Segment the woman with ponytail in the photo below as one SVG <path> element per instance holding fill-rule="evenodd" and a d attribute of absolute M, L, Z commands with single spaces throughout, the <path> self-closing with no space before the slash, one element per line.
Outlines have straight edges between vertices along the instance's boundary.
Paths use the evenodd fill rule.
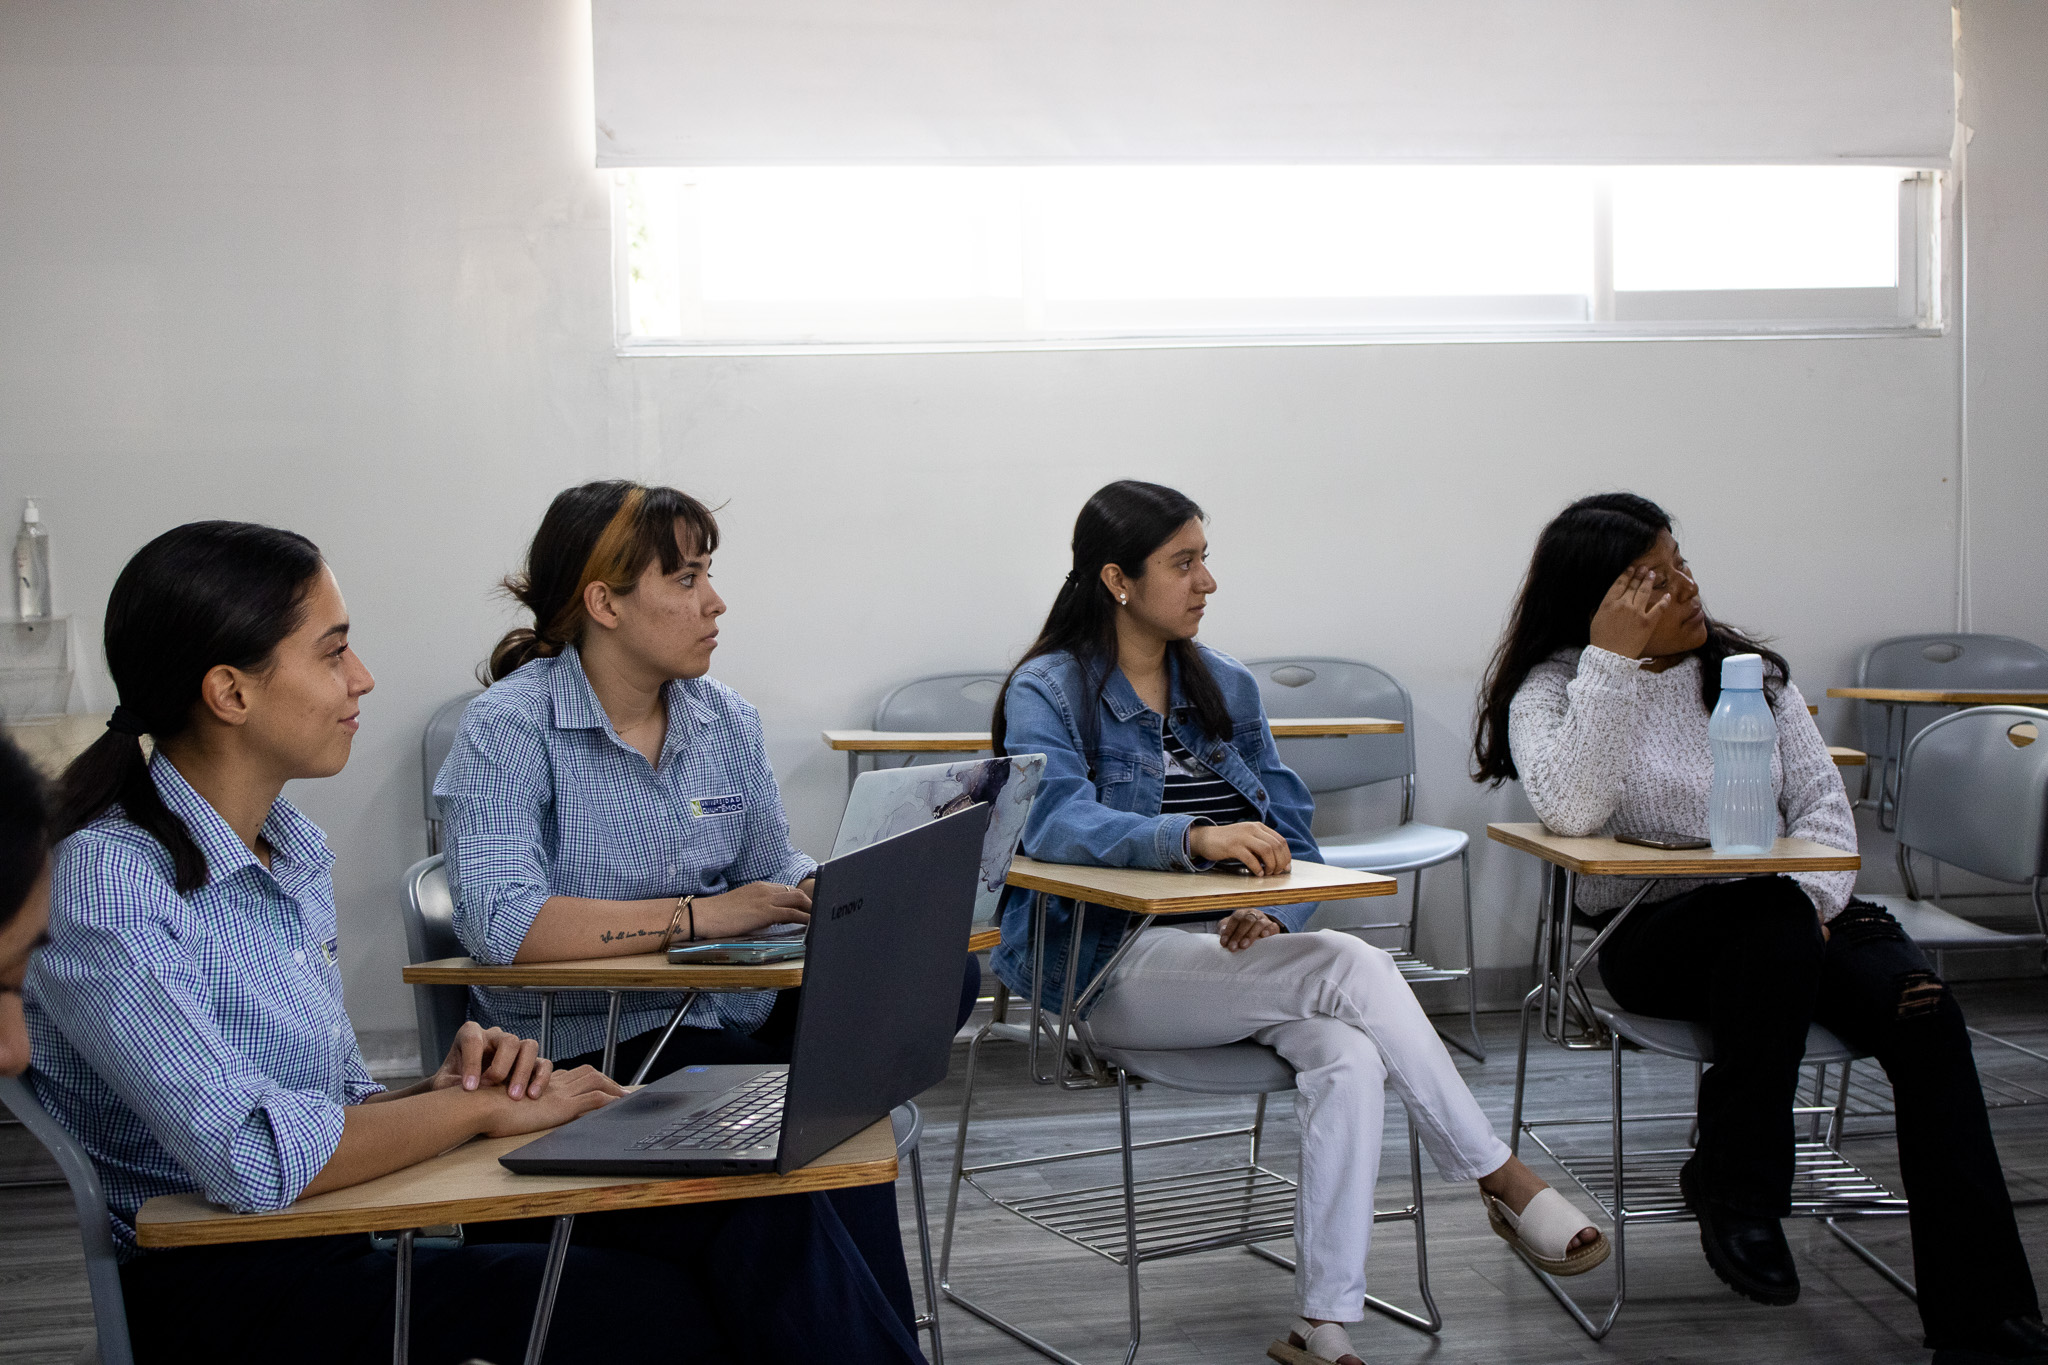
<path fill-rule="evenodd" d="M 496 965 L 652 953 L 673 942 L 743 935 L 775 924 L 807 921 L 815 862 L 793 846 L 755 708 L 707 675 L 726 607 L 710 575 L 720 531 L 709 507 L 679 490 L 614 480 L 574 486 L 555 497 L 531 543 L 524 571 L 503 586 L 532 616 L 500 642 L 487 664 L 488 689 L 466 707 L 455 743 L 435 782 L 458 934 L 475 959 Z M 688 1064 L 787 1062 L 792 1039 L 797 992 L 700 993 L 646 1075 L 656 1079 Z M 891 1187 L 836 1191 L 830 1198 L 891 1302 L 908 1322 L 914 1312 Z M 553 1000 L 551 1044 L 565 1066 L 601 1062 L 610 997 L 601 992 L 563 992 Z M 619 1075 L 635 1074 L 687 997 L 637 992 L 623 1001 L 614 1066 Z M 538 1031 L 538 1002 L 531 992 L 473 989 L 471 1017 L 529 1035 Z M 966 981 L 962 1013 L 971 1008 L 979 971 Z"/>
<path fill-rule="evenodd" d="M 388 1349 L 393 1258 L 362 1236 L 142 1252 L 133 1235 L 136 1212 L 151 1196 L 190 1190 L 238 1211 L 267 1211 L 401 1169 L 481 1135 L 510 1136 L 549 1128 L 605 1105 L 622 1090 L 593 1068 L 554 1069 L 527 1039 L 468 1023 L 436 1074 L 394 1093 L 369 1078 L 343 1006 L 331 856 L 321 831 L 280 794 L 286 782 L 330 777 L 346 764 L 372 678 L 349 644 L 349 615 L 334 577 L 311 542 L 290 532 L 238 522 L 182 525 L 144 546 L 119 575 L 106 610 L 105 653 L 119 700 L 106 733 L 67 770 L 62 783 L 49 941 L 28 972 L 31 1081 L 41 1103 L 89 1150 L 106 1192 L 137 1360 L 361 1361 Z M 917 1361 L 915 1343 L 880 1297 L 822 1197 L 802 1196 L 580 1218 L 555 1313 L 550 1360 L 815 1360 L 853 1336 L 855 1359 Z M 415 1251 L 413 1349 L 423 1361 L 519 1357 L 546 1255 L 544 1225 L 470 1224 L 466 1246 Z"/>
<path fill-rule="evenodd" d="M 1256 874 L 1275 874 L 1316 855 L 1310 792 L 1281 761 L 1251 673 L 1234 660 L 1195 641 L 1211 593 L 1203 511 L 1180 492 L 1157 485 L 1124 480 L 1099 489 L 1081 510 L 1072 539 L 1072 566 L 1044 626 L 998 697 L 992 724 L 997 753 L 1044 752 L 1048 763 L 1021 841 L 1027 855 L 1051 862 L 1193 872 L 1231 861 Z M 1495 1229 L 1558 1274 L 1579 1274 L 1606 1259 L 1607 1243 L 1582 1215 L 1510 1153 L 1486 1120 L 1389 954 L 1347 933 L 1304 931 L 1315 905 L 1239 910 L 1204 926 L 1179 918 L 1145 931 L 1084 1011 L 1085 1028 L 1099 1044 L 1135 1050 L 1220 1046 L 1250 1038 L 1273 1048 L 1295 1068 L 1303 1151 L 1296 1217 L 1298 1313 L 1290 1344 L 1314 1361 L 1359 1365 L 1343 1324 L 1361 1320 L 1386 1085 L 1394 1084 L 1444 1179 L 1478 1181 Z M 1042 1006 L 1061 1009 L 1070 950 L 1077 953 L 1080 1000 L 1124 941 L 1132 916 L 1092 907 L 1073 944 L 1076 906 L 1056 897 L 1047 906 Z M 1014 992 L 1029 994 L 1032 958 L 1030 892 L 1009 892 L 993 969 Z"/>
<path fill-rule="evenodd" d="M 503 586 L 533 617 L 500 641 L 485 668 L 489 689 L 470 704 L 436 783 L 457 932 L 477 961 L 505 964 L 646 953 L 694 938 L 728 937 L 807 918 L 814 862 L 793 846 L 754 707 L 706 675 L 726 607 L 710 580 L 719 527 L 706 505 L 678 490 L 608 480 L 572 488 L 555 497 L 532 542 L 524 571 Z M 774 992 L 700 994 L 649 1076 L 659 1077 L 686 1063 L 787 1061 L 787 1040 L 759 1035 L 776 1004 Z M 552 1010 L 553 1050 L 581 1060 L 600 1059 L 609 997 L 595 991 L 556 995 Z M 616 1065 L 629 1075 L 659 1039 L 683 996 L 639 993 L 625 1001 Z M 538 1031 L 538 1000 L 531 992 L 474 989 L 472 1017 L 530 1034 Z"/>

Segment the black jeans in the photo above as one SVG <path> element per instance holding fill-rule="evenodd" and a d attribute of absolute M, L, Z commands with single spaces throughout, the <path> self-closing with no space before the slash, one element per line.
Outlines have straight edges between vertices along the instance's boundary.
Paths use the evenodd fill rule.
<path fill-rule="evenodd" d="M 879 1291 L 828 1200 L 819 1194 L 768 1198 L 579 1216 L 560 1286 L 545 1359 L 552 1365 L 613 1365 L 617 1362 L 861 1361 L 887 1365 L 923 1365 L 917 1341 Z M 122 1267 L 123 1288 L 138 1363 L 289 1360 L 329 1365 L 390 1359 L 394 1289 L 394 1257 L 355 1235 L 153 1252 Z M 504 1365 L 523 1359 L 552 1220 L 470 1224 L 462 1248 L 415 1250 L 411 1358 L 422 1365 L 451 1365 L 477 1357 Z"/>
<path fill-rule="evenodd" d="M 2002 1174 L 1960 1006 L 1891 916 L 1878 906 L 1853 901 L 1823 936 L 1813 904 L 1789 877 L 1758 877 L 1708 886 L 1634 911 L 1602 949 L 1599 965 L 1606 987 L 1623 1008 L 1647 1015 L 1707 1023 L 1717 1055 L 1700 1088 L 1698 1153 L 1706 1190 L 1713 1200 L 1753 1216 L 1784 1217 L 1789 1211 L 1795 1121 L 1791 1115 L 1808 1024 L 1815 1020 L 1881 1063 L 1895 1091 L 1899 1156 L 1910 1218 L 1919 1304 L 1930 1347 L 1951 1344 L 1956 1336 L 2039 1308 Z"/>

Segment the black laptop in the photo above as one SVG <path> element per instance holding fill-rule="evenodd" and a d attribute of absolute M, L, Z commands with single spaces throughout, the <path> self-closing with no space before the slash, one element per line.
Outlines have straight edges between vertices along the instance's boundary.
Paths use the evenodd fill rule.
<path fill-rule="evenodd" d="M 791 1065 L 689 1066 L 499 1158 L 508 1170 L 537 1174 L 707 1175 L 790 1171 L 804 1166 L 944 1078 L 947 1070 L 984 839 L 992 807 L 981 804 L 832 860 L 818 869 Z"/>

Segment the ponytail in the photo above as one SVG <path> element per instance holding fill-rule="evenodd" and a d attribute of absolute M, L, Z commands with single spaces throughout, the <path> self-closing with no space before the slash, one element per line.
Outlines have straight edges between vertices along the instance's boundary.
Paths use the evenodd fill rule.
<path fill-rule="evenodd" d="M 278 645 L 303 622 L 306 593 L 324 564 L 316 545 L 295 533 L 248 523 L 213 521 L 183 525 L 152 540 L 124 567 L 109 598 L 104 635 L 106 657 L 120 700 L 104 734 L 68 766 L 59 782 L 55 833 L 64 838 L 115 807 L 159 842 L 172 857 L 177 891 L 187 894 L 207 884 L 208 863 L 182 819 L 162 802 L 140 742 L 146 734 L 159 744 L 188 730 L 206 672 L 223 665 L 255 673 L 268 665 Z"/>
<path fill-rule="evenodd" d="M 521 627 L 508 632 L 493 649 L 484 668 L 479 674 L 479 681 L 485 685 L 507 676 L 535 659 L 555 657 L 561 653 L 565 643 L 544 638 L 533 628 Z"/>
<path fill-rule="evenodd" d="M 172 858 L 177 889 L 182 893 L 203 887 L 208 877 L 207 863 L 182 819 L 165 805 L 152 779 L 139 737 L 108 730 L 71 762 L 60 778 L 57 822 L 60 838 L 78 830 L 118 804 L 126 817 L 162 844 Z"/>

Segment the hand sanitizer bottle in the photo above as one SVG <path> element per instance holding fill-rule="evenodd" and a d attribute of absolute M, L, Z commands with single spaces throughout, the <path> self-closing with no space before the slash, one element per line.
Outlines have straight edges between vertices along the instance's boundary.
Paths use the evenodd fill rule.
<path fill-rule="evenodd" d="M 1709 812 L 1709 836 L 1714 852 L 1747 855 L 1767 854 L 1774 846 L 1780 822 L 1771 766 L 1777 739 L 1775 718 L 1764 695 L 1762 658 L 1756 653 L 1733 655 L 1722 661 L 1722 691 L 1708 726 L 1713 759 L 1713 781 Z"/>
<path fill-rule="evenodd" d="M 28 498 L 16 544 L 14 560 L 16 606 L 19 619 L 25 621 L 46 619 L 53 614 L 49 574 L 49 532 L 42 526 L 35 500 Z"/>

